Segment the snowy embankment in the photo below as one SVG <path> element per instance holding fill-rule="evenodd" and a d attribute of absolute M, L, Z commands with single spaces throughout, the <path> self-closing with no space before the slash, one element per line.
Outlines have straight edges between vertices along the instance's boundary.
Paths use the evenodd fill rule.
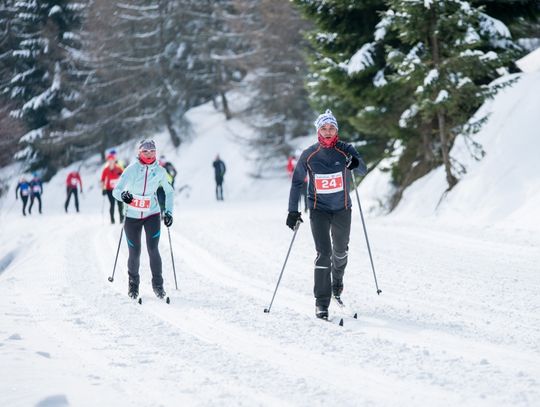
<path fill-rule="evenodd" d="M 127 298 L 126 247 L 122 244 L 114 283 L 109 282 L 121 228 L 107 222 L 97 184 L 99 165 L 97 158 L 85 162 L 81 169 L 85 190 L 79 214 L 63 212 L 65 170 L 45 186 L 44 213 L 23 218 L 11 192 L 2 206 L 0 245 L 0 365 L 4 374 L 0 384 L 0 405 L 11 406 L 297 405 L 456 406 L 534 406 L 540 404 L 540 273 L 540 238 L 535 231 L 511 228 L 474 228 L 461 222 L 451 226 L 405 217 L 366 219 L 381 293 L 377 297 L 356 204 L 343 299 L 360 315 L 356 321 L 332 305 L 330 312 L 345 319 L 344 327 L 314 319 L 312 281 L 314 250 L 308 221 L 301 226 L 270 315 L 265 313 L 293 233 L 285 227 L 288 183 L 285 174 L 255 181 L 246 175 L 251 167 L 234 135 L 248 130 L 236 121 L 226 122 L 207 105 L 189 112 L 195 124 L 193 141 L 178 151 L 163 148 L 180 172 L 176 187 L 190 185 L 175 196 L 175 222 L 170 230 L 179 287 L 175 291 L 168 238 L 164 233 L 160 242 L 166 288 L 171 298 L 170 306 L 152 297 L 147 256 L 143 249 L 141 268 L 142 306 Z M 213 201 L 212 160 L 218 152 L 227 164 L 225 202 Z M 124 159 L 133 152 L 133 145 L 118 149 Z M 159 146 L 167 145 L 165 136 L 156 136 Z"/>
<path fill-rule="evenodd" d="M 511 87 L 502 90 L 494 99 L 489 101 L 477 112 L 476 119 L 487 116 L 489 120 L 472 139 L 483 148 L 485 156 L 479 161 L 472 158 L 471 152 L 479 156 L 471 141 L 459 136 L 451 152 L 451 157 L 457 161 L 456 167 L 463 165 L 466 170 L 457 186 L 441 200 L 447 188 L 444 169 L 440 167 L 417 181 L 406 190 L 398 207 L 391 215 L 393 219 L 434 222 L 457 227 L 461 225 L 531 230 L 540 231 L 540 161 L 537 156 L 540 146 L 538 127 L 540 107 L 540 72 L 517 75 L 518 81 Z M 381 185 L 381 181 L 389 176 L 377 170 L 367 176 L 361 189 L 370 199 L 372 206 L 376 206 L 376 198 L 382 194 L 375 188 L 388 189 L 387 182 Z"/>

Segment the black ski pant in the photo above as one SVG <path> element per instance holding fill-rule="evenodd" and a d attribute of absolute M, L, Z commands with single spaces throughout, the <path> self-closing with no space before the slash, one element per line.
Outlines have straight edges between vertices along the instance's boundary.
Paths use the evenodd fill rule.
<path fill-rule="evenodd" d="M 28 201 L 28 196 L 21 196 L 22 201 L 23 205 L 23 206 L 22 210 L 23 216 L 26 216 L 26 208 Z"/>
<path fill-rule="evenodd" d="M 110 203 L 110 211 L 109 209 L 111 223 L 115 223 L 114 212 L 115 206 L 115 202 L 117 205 L 120 219 L 120 223 L 122 223 L 124 219 L 123 210 L 123 203 L 115 199 L 112 194 L 112 190 L 106 190 L 107 195 Z"/>
<path fill-rule="evenodd" d="M 68 186 L 67 189 L 67 198 L 65 204 L 65 211 L 67 212 L 70 200 L 72 195 L 74 196 L 75 207 L 77 212 L 79 212 L 79 208 L 78 191 L 76 187 L 74 188 Z"/>
<path fill-rule="evenodd" d="M 314 295 L 316 299 L 316 305 L 329 307 L 332 291 L 332 284 L 336 286 L 342 286 L 344 273 L 348 258 L 348 246 L 350 233 L 351 219 L 351 209 L 345 209 L 341 211 L 331 213 L 314 209 L 310 211 L 310 223 L 317 253 L 315 262 L 314 279 Z"/>
<path fill-rule="evenodd" d="M 216 178 L 216 199 L 219 200 L 223 200 L 223 188 L 222 183 L 223 185 L 223 179 L 221 178 Z"/>
<path fill-rule="evenodd" d="M 36 194 L 32 194 L 31 197 L 29 208 L 28 210 L 29 214 L 31 214 L 32 206 L 33 208 L 34 200 L 37 199 L 38 201 L 38 208 L 40 215 L 42 212 L 42 207 L 41 194 L 39 193 L 34 193 Z"/>
<path fill-rule="evenodd" d="M 129 253 L 128 262 L 128 269 L 129 281 L 136 284 L 138 286 L 140 281 L 139 272 L 141 249 L 141 241 L 142 229 L 144 228 L 146 240 L 146 244 L 150 262 L 150 266 L 152 274 L 152 283 L 153 287 L 163 287 L 162 268 L 162 263 L 158 247 L 160 235 L 160 213 L 141 219 L 126 217 L 124 224 L 124 229 L 128 246 Z"/>

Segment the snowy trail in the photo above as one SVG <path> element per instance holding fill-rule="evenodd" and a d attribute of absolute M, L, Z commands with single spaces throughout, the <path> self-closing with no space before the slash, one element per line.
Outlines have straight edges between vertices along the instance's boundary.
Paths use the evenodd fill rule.
<path fill-rule="evenodd" d="M 510 230 L 505 238 L 496 231 L 465 231 L 383 221 L 368 222 L 382 296 L 376 295 L 359 221 L 355 217 L 344 296 L 351 310 L 359 311 L 359 319 L 346 318 L 344 327 L 315 320 L 312 293 L 313 246 L 307 222 L 301 227 L 271 313 L 261 312 L 269 303 L 292 234 L 285 226 L 280 204 L 251 205 L 230 203 L 226 205 L 181 207 L 171 232 L 180 290 L 174 290 L 168 239 L 164 233 L 160 245 L 170 306 L 152 297 L 147 256 L 143 249 L 141 288 L 144 303 L 140 306 L 127 297 L 126 248 L 123 243 L 113 285 L 108 282 L 119 237 L 119 226 L 104 225 L 96 215 L 52 215 L 6 223 L 0 244 L 8 250 L 0 258 L 0 304 L 3 314 L 0 330 L 0 361 L 13 378 L 0 384 L 0 405 L 24 406 L 46 401 L 60 405 L 95 405 L 96 400 L 104 405 L 320 405 L 328 403 L 347 405 L 506 405 L 533 406 L 540 401 L 540 340 L 538 307 L 540 303 L 539 244 L 537 237 Z M 11 242 L 9 236 L 21 236 Z"/>

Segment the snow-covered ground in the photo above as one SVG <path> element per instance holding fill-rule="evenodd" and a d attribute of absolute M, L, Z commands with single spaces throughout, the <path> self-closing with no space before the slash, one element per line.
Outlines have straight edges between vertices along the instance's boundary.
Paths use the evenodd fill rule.
<path fill-rule="evenodd" d="M 285 226 L 289 182 L 284 170 L 261 179 L 250 178 L 251 164 L 237 135 L 249 131 L 235 120 L 226 122 L 207 104 L 189 112 L 194 125 L 194 139 L 175 152 L 162 134 L 155 136 L 159 146 L 180 172 L 175 187 L 189 186 L 176 194 L 174 223 L 170 231 L 179 289 L 175 290 L 168 235 L 164 233 L 160 242 L 166 288 L 172 300 L 169 306 L 153 297 L 147 256 L 143 249 L 141 269 L 142 306 L 127 298 L 126 247 L 122 244 L 114 283 L 109 283 L 121 229 L 119 225 L 109 225 L 98 185 L 100 164 L 96 158 L 86 161 L 81 168 L 85 190 L 80 213 L 63 213 L 64 179 L 70 168 L 63 170 L 45 186 L 43 213 L 23 218 L 12 189 L 1 205 L 0 264 L 0 406 L 126 406 L 231 405 L 458 406 L 540 406 L 540 234 L 522 222 L 497 224 L 470 222 L 449 222 L 462 208 L 439 210 L 440 220 L 423 207 L 414 213 L 409 197 L 400 215 L 366 219 L 381 295 L 377 296 L 359 214 L 355 205 L 344 296 L 349 308 L 346 312 L 332 305 L 333 323 L 315 320 L 312 289 L 314 249 L 308 221 L 300 227 L 271 312 L 265 314 L 293 233 Z M 215 202 L 211 162 L 218 153 L 227 165 L 224 202 Z M 373 185 L 382 185 L 372 180 L 360 189 L 364 202 L 375 202 Z M 133 158 L 134 144 L 119 148 L 120 158 Z M 419 195 L 441 187 L 440 182 L 419 190 Z M 522 181 L 534 189 L 537 173 Z M 480 174 L 484 164 L 480 163 L 470 174 Z M 335 322 L 344 317 L 343 328 Z M 450 210 L 452 218 L 442 216 Z"/>

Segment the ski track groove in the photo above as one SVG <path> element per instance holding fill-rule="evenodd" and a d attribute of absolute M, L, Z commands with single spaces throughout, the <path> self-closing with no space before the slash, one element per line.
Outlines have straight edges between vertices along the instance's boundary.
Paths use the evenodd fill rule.
<path fill-rule="evenodd" d="M 20 323 L 30 321 L 64 350 L 63 359 L 80 361 L 83 376 L 97 386 L 106 386 L 132 405 L 151 405 L 164 398 L 192 405 L 321 405 L 329 402 L 345 405 L 394 405 L 397 391 L 404 405 L 455 405 L 474 406 L 509 405 L 528 406 L 540 399 L 540 361 L 538 345 L 538 318 L 532 310 L 538 294 L 532 293 L 532 299 L 509 298 L 513 307 L 505 307 L 501 299 L 493 302 L 484 290 L 478 298 L 463 294 L 452 300 L 443 280 L 420 296 L 423 288 L 412 289 L 409 278 L 432 269 L 436 273 L 438 258 L 450 263 L 449 250 L 463 249 L 465 258 L 472 258 L 478 244 L 475 239 L 434 231 L 412 231 L 397 227 L 394 236 L 405 248 L 398 253 L 411 253 L 412 246 L 431 254 L 421 268 L 417 266 L 418 258 L 410 254 L 400 257 L 399 268 L 392 265 L 397 245 L 385 249 L 390 261 L 375 255 L 377 270 L 387 270 L 380 282 L 391 276 L 393 284 L 384 284 L 381 298 L 374 296 L 369 268 L 364 268 L 358 235 L 351 243 L 355 250 L 353 267 L 363 269 L 361 278 L 350 278 L 347 292 L 360 292 L 359 300 L 349 302 L 349 310 L 360 312 L 358 321 L 346 316 L 344 327 L 315 320 L 311 293 L 304 287 L 312 277 L 304 263 L 298 276 L 293 273 L 283 278 L 270 315 L 261 312 L 271 297 L 282 261 L 281 248 L 257 257 L 259 247 L 250 243 L 229 257 L 230 243 L 210 238 L 206 240 L 190 232 L 190 224 L 172 231 L 179 290 L 175 292 L 167 237 L 163 235 L 161 246 L 164 276 L 171 305 L 153 298 L 147 256 L 144 246 L 141 257 L 141 284 L 142 306 L 127 298 L 126 246 L 123 238 L 113 285 L 108 282 L 118 245 L 119 225 L 106 229 L 88 216 L 75 225 L 51 231 L 38 227 L 25 235 L 27 244 L 21 246 L 0 277 L 14 292 L 2 301 L 18 305 L 4 316 Z M 516 245 L 493 240 L 486 248 L 487 261 L 496 270 L 503 270 L 502 255 L 516 251 Z M 468 274 L 466 261 L 456 259 L 455 269 L 462 281 L 453 276 L 452 284 L 479 285 L 488 274 Z M 309 236 L 299 237 L 296 256 L 291 256 L 291 269 L 305 262 L 313 248 Z M 517 246 L 526 259 L 513 264 L 525 270 L 533 269 L 534 248 Z M 46 270 L 40 268 L 40 259 L 48 256 L 53 240 L 56 254 Z M 538 276 L 526 273 L 527 293 L 539 285 Z M 374 241 L 380 241 L 390 227 L 373 226 Z M 24 283 L 30 283 L 39 300 L 25 297 Z M 79 397 L 69 399 L 77 405 L 92 405 L 84 397 L 86 388 Z M 11 405 L 26 405 L 33 401 L 3 397 Z M 499 326 L 505 323 L 520 333 L 505 335 Z M 509 273 L 501 277 L 514 290 Z M 430 240 L 445 242 L 433 250 Z M 346 313 L 334 305 L 335 317 Z M 505 391 L 507 382 L 513 382 L 513 392 Z M 56 350 L 38 349 L 45 354 L 55 354 Z M 14 268 L 22 268 L 25 273 L 12 274 Z M 489 314 L 489 324 L 479 324 Z M 224 229 L 231 226 L 226 222 L 218 226 Z M 235 234 L 248 234 L 240 228 Z M 7 348 L 0 346 L 0 356 Z M 82 235 L 86 244 L 79 244 Z"/>

